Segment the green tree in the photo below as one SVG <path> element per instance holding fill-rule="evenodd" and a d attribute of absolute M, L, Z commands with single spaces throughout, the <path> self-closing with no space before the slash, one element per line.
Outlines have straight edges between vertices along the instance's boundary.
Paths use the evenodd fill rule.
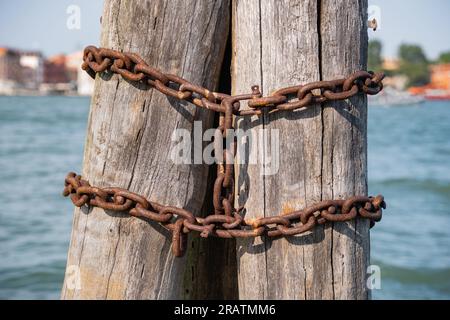
<path fill-rule="evenodd" d="M 438 63 L 450 63 L 450 51 L 445 52 L 441 53 L 438 59 Z"/>
<path fill-rule="evenodd" d="M 382 43 L 378 40 L 371 40 L 370 42 L 369 40 L 368 51 L 368 69 L 374 71 L 380 71 L 382 68 L 382 55 L 381 57 L 382 49 Z"/>
<path fill-rule="evenodd" d="M 400 69 L 399 68 L 400 73 L 406 75 L 408 79 L 408 86 L 420 86 L 429 83 L 430 77 L 429 67 L 429 63 L 427 58 L 421 47 L 417 45 L 407 44 L 402 44 L 399 49 Z"/>

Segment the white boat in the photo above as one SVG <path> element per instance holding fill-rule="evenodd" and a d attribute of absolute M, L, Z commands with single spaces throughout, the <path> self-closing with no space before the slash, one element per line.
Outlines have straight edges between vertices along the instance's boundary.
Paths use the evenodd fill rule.
<path fill-rule="evenodd" d="M 418 95 L 413 95 L 406 91 L 402 91 L 389 87 L 385 87 L 381 92 L 376 95 L 368 96 L 368 102 L 369 106 L 403 106 L 416 105 L 421 103 L 425 101 L 425 97 Z"/>

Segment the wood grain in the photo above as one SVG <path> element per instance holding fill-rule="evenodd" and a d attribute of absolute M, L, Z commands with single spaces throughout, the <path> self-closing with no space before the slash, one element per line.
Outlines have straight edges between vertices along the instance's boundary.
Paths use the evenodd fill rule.
<path fill-rule="evenodd" d="M 192 132 L 194 120 L 202 120 L 204 130 L 212 125 L 213 113 L 167 97 L 155 90 L 143 90 L 117 76 L 97 76 L 91 106 L 82 173 L 93 185 L 122 187 L 146 196 L 151 200 L 188 209 L 198 214 L 203 206 L 208 172 L 207 165 L 175 165 L 168 157 L 173 143 L 170 139 L 175 128 L 182 128 Z M 81 282 L 80 288 L 69 287 L 67 276 L 62 291 L 62 299 L 171 299 L 189 296 L 190 287 L 201 280 L 201 275 L 191 275 L 191 281 L 185 280 L 187 258 L 174 258 L 171 252 L 170 234 L 160 226 L 118 213 L 93 208 L 89 211 L 76 209 L 74 215 L 73 228 L 67 264 L 68 268 L 75 266 L 79 271 Z M 229 27 L 229 0 L 208 1 L 136 0 L 105 0 L 102 20 L 101 46 L 140 54 L 149 64 L 167 72 L 179 75 L 195 83 L 212 89 L 216 89 Z"/>
<path fill-rule="evenodd" d="M 343 198 L 357 194 L 367 194 L 367 101 L 365 95 L 359 95 L 346 101 L 325 104 L 323 115 L 324 130 L 323 143 L 323 196 L 327 198 Z M 367 68 L 367 2 L 355 0 L 339 1 L 323 0 L 321 8 L 322 75 L 324 79 L 345 76 L 355 71 Z M 369 264 L 370 252 L 369 222 L 363 219 L 359 219 L 352 222 L 333 224 L 332 243 L 333 294 L 335 299 L 366 299 L 370 297 L 370 292 L 366 285 L 366 272 Z"/>
<path fill-rule="evenodd" d="M 341 198 L 367 192 L 366 129 L 366 100 L 360 96 L 345 102 L 313 106 L 296 112 L 286 112 L 249 119 L 237 119 L 237 126 L 243 130 L 266 128 L 268 136 L 261 143 L 264 153 L 257 164 L 240 164 L 237 173 L 238 204 L 247 206 L 246 217 L 272 216 L 302 208 L 322 199 Z M 365 67 L 367 43 L 366 26 L 367 1 L 259 0 L 234 0 L 232 13 L 233 27 L 233 59 L 232 86 L 234 94 L 248 92 L 250 85 L 258 84 L 265 95 L 281 87 L 314 81 L 338 78 Z M 317 227 L 309 234 L 273 240 L 267 239 L 246 239 L 237 241 L 239 296 L 244 299 L 329 299 L 368 298 L 368 293 L 365 286 L 365 275 L 369 254 L 369 239 L 367 222 L 357 222 L 329 224 Z M 275 174 L 261 174 L 265 170 L 262 164 L 267 160 L 274 145 L 270 139 L 279 132 L 279 168 Z M 238 159 L 245 158 L 247 153 L 238 154 Z"/>

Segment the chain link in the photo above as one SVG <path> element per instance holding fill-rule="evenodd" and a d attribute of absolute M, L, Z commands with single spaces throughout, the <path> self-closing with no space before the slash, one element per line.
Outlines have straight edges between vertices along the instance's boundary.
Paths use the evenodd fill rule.
<path fill-rule="evenodd" d="M 223 238 L 244 238 L 260 236 L 276 237 L 297 235 L 309 231 L 316 225 L 328 222 L 340 222 L 354 220 L 357 216 L 370 220 L 371 226 L 382 218 L 382 211 L 386 206 L 383 196 L 379 195 L 375 197 L 357 196 L 351 197 L 345 200 L 330 200 L 322 201 L 303 209 L 280 215 L 253 219 L 244 219 L 241 214 L 243 209 L 234 209 L 232 204 L 225 204 L 232 200 L 223 197 L 222 202 L 215 206 L 215 213 L 203 218 L 197 217 L 191 212 L 182 208 L 162 205 L 156 202 L 148 201 L 145 197 L 121 188 L 101 188 L 92 186 L 79 175 L 70 172 L 65 179 L 64 196 L 69 196 L 76 207 L 93 206 L 108 210 L 119 212 L 125 212 L 132 216 L 157 222 L 173 233 L 172 239 L 173 243 L 172 249 L 175 256 L 183 256 L 186 240 L 186 234 L 192 231 L 199 232 L 201 237 L 213 236 Z M 224 181 L 223 175 L 216 181 Z"/>
<path fill-rule="evenodd" d="M 206 108 L 221 113 L 225 113 L 225 107 L 221 102 L 232 97 L 233 103 L 232 114 L 239 116 L 261 115 L 264 108 L 270 113 L 288 110 L 294 110 L 315 104 L 347 99 L 360 93 L 374 95 L 382 90 L 384 74 L 364 71 L 357 71 L 346 78 L 328 81 L 320 81 L 279 89 L 269 96 L 262 97 L 258 86 L 252 86 L 250 95 L 232 96 L 212 91 L 194 84 L 180 77 L 170 74 L 165 74 L 159 70 L 149 66 L 141 57 L 133 53 L 124 53 L 111 49 L 88 46 L 84 51 L 82 68 L 94 78 L 96 73 L 111 72 L 118 74 L 128 81 L 141 82 L 156 89 L 165 95 L 190 102 L 199 107 Z M 238 101 L 249 100 L 248 105 L 249 109 L 244 109 Z"/>
<path fill-rule="evenodd" d="M 332 200 L 322 201 L 303 209 L 280 215 L 253 219 L 243 219 L 243 208 L 234 208 L 235 193 L 234 188 L 234 162 L 236 151 L 236 138 L 232 131 L 233 127 L 233 116 L 244 116 L 261 115 L 265 109 L 268 113 L 297 109 L 324 102 L 348 99 L 360 93 L 372 95 L 382 91 L 384 74 L 362 71 L 357 71 L 346 78 L 329 81 L 320 81 L 279 89 L 269 96 L 263 97 L 258 86 L 252 86 L 250 94 L 237 95 L 233 96 L 208 90 L 175 75 L 164 73 L 150 66 L 139 56 L 133 53 L 124 53 L 110 49 L 89 46 L 85 49 L 82 68 L 94 78 L 96 73 L 109 72 L 118 74 L 126 80 L 145 84 L 168 96 L 187 101 L 197 106 L 220 113 L 219 124 L 216 130 L 214 142 L 214 150 L 217 166 L 217 176 L 213 188 L 213 199 L 214 213 L 204 218 L 197 217 L 190 211 L 149 201 L 145 197 L 121 188 L 103 188 L 91 186 L 89 182 L 74 173 L 69 173 L 65 179 L 64 196 L 69 196 L 76 207 L 91 206 L 119 212 L 126 212 L 132 216 L 157 222 L 172 232 L 172 246 L 173 254 L 178 257 L 184 254 L 186 247 L 187 234 L 192 231 L 199 232 L 201 237 L 242 238 L 262 236 L 275 237 L 296 235 L 309 231 L 316 225 L 331 222 L 349 221 L 358 217 L 370 220 L 371 227 L 382 218 L 382 211 L 386 206 L 383 196 L 379 195 L 375 197 L 355 196 L 345 200 Z M 248 109 L 241 106 L 241 101 L 247 101 Z"/>

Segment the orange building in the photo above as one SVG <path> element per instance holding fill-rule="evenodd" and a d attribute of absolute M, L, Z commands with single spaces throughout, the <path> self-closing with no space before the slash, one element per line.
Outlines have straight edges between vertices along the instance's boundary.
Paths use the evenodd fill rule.
<path fill-rule="evenodd" d="M 445 64 L 440 64 L 432 65 L 430 68 L 431 75 L 430 76 L 430 83 L 424 86 L 418 87 L 411 87 L 409 90 L 410 93 L 419 95 L 423 95 L 429 99 L 450 99 L 450 63 Z"/>
<path fill-rule="evenodd" d="M 440 64 L 431 66 L 431 81 L 430 85 L 432 85 L 435 89 L 450 90 L 450 63 L 446 63 L 448 64 Z"/>

